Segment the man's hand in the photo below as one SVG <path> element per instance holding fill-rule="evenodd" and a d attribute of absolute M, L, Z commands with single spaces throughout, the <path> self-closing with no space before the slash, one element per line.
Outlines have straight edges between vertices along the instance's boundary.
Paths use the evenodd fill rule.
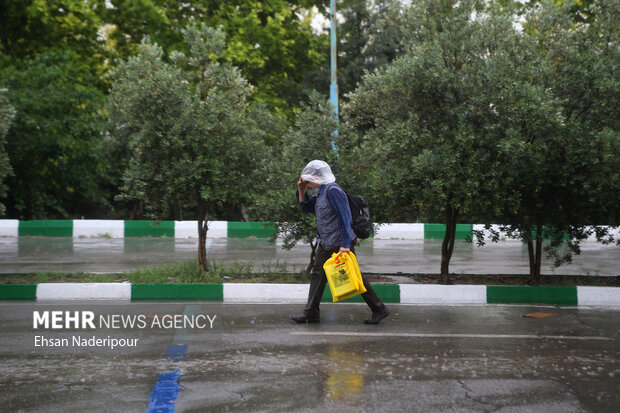
<path fill-rule="evenodd" d="M 350 252 L 350 248 L 348 248 L 340 247 L 338 255 L 339 256 L 345 253 L 349 253 Z"/>
<path fill-rule="evenodd" d="M 300 177 L 297 184 L 300 193 L 306 190 L 307 182 L 302 179 L 301 176 Z"/>
<path fill-rule="evenodd" d="M 298 198 L 300 203 L 305 202 L 307 197 L 305 191 L 305 190 L 307 186 L 307 182 L 303 180 L 300 175 L 300 177 L 297 184 L 298 186 Z"/>

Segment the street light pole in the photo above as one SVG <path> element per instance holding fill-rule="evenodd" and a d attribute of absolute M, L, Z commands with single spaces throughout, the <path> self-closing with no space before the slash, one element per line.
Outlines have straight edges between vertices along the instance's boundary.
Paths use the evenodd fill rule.
<path fill-rule="evenodd" d="M 331 57 L 330 62 L 331 69 L 330 94 L 330 101 L 333 111 L 332 115 L 337 122 L 339 118 L 338 95 L 337 74 L 337 46 L 336 42 L 337 38 L 336 31 L 336 0 L 330 0 L 331 8 L 331 19 L 330 42 L 330 53 Z M 334 141 L 338 134 L 338 128 L 332 134 L 333 139 L 332 142 L 332 148 L 337 154 L 337 148 Z"/>

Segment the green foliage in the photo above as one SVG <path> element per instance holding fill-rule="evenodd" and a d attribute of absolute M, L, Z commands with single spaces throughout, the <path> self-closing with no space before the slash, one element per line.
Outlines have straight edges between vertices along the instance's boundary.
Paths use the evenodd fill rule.
<path fill-rule="evenodd" d="M 206 222 L 213 217 L 214 212 L 226 204 L 243 205 L 251 201 L 250 189 L 258 179 L 257 168 L 265 157 L 264 135 L 249 116 L 248 101 L 252 88 L 236 68 L 228 63 L 218 63 L 216 59 L 220 56 L 224 47 L 224 34 L 203 24 L 188 26 L 184 32 L 189 54 L 175 53 L 171 64 L 163 61 L 163 51 L 158 45 L 144 42 L 138 55 L 122 63 L 112 76 L 114 81 L 109 100 L 110 115 L 123 140 L 128 141 L 130 161 L 123 177 L 122 193 L 119 199 L 141 200 L 152 219 L 166 219 L 180 215 L 184 209 L 192 211 L 199 221 L 199 259 L 202 269 L 206 271 Z"/>
<path fill-rule="evenodd" d="M 403 25 L 404 14 L 402 2 L 387 0 L 374 1 L 362 0 L 345 0 L 340 2 L 337 7 L 344 20 L 337 28 L 338 36 L 338 77 L 339 93 L 344 97 L 356 88 L 364 73 L 370 72 L 392 61 L 402 53 Z M 327 80 L 328 72 L 324 75 Z"/>
<path fill-rule="evenodd" d="M 24 69 L 6 68 L 1 74 L 1 85 L 9 88 L 8 96 L 17 113 L 14 122 L 7 135 L 7 151 L 15 174 L 7 180 L 10 197 L 6 204 L 11 216 L 28 219 L 65 218 L 91 216 L 109 205 L 105 188 L 106 165 L 102 163 L 101 153 L 105 153 L 105 142 L 101 132 L 104 118 L 101 108 L 104 100 L 102 92 L 94 86 L 96 82 L 90 71 L 75 63 L 78 59 L 76 55 L 68 51 L 62 53 L 46 52 L 26 61 Z"/>
<path fill-rule="evenodd" d="M 94 75 L 102 74 L 105 55 L 103 41 L 99 39 L 98 32 L 103 23 L 95 12 L 103 7 L 104 1 L 62 0 L 4 0 L 0 9 L 0 69 L 7 66 L 15 66 L 20 67 L 33 57 L 46 52 L 55 53 L 72 52 L 75 57 L 73 65 Z"/>
<path fill-rule="evenodd" d="M 135 55 L 146 36 L 162 47 L 161 60 L 181 70 L 192 88 L 203 88 L 201 99 L 206 99 L 208 85 L 199 85 L 197 65 L 173 59 L 186 54 L 191 60 L 200 55 L 222 65 L 208 68 L 222 79 L 232 63 L 240 68 L 230 79 L 227 93 L 242 89 L 245 103 L 252 102 L 247 119 L 253 125 L 247 133 L 255 138 L 248 141 L 275 143 L 286 128 L 285 117 L 292 118 L 301 96 L 307 72 L 319 66 L 327 57 L 327 36 L 312 33 L 310 7 L 317 5 L 324 9 L 324 1 L 318 3 L 305 0 L 285 0 L 221 2 L 198 0 L 180 3 L 163 0 L 135 1 L 115 0 L 105 1 L 53 0 L 8 1 L 0 6 L 0 70 L 3 75 L 1 83 L 29 81 L 34 101 L 40 102 L 24 111 L 14 103 L 20 114 L 14 126 L 22 138 L 34 144 L 45 134 L 39 123 L 56 124 L 64 123 L 67 129 L 88 126 L 100 131 L 96 141 L 106 139 L 107 132 L 101 124 L 100 109 L 88 108 L 96 121 L 73 122 L 53 109 L 38 113 L 36 119 L 30 116 L 35 107 L 63 92 L 73 84 L 105 91 L 114 77 L 103 75 L 118 63 L 118 59 Z M 31 188 L 34 193 L 72 191 L 82 193 L 89 202 L 56 194 L 29 202 L 31 195 L 9 192 L 8 213 L 13 218 L 88 216 L 118 216 L 133 207 L 132 215 L 144 216 L 142 200 L 126 197 L 111 205 L 109 193 L 117 193 L 123 173 L 122 169 L 129 161 L 129 137 L 134 132 L 113 120 L 108 127 L 114 137 L 105 148 L 97 147 L 87 159 L 74 155 L 66 155 L 58 168 L 51 170 L 29 163 L 30 159 L 49 159 L 55 165 L 46 145 L 28 144 L 28 156 L 18 155 L 12 158 L 21 188 Z M 197 22 L 205 22 L 211 28 L 220 27 L 229 38 L 216 57 L 191 50 L 184 31 L 188 24 L 196 26 Z M 46 61 L 53 73 L 60 64 L 72 67 L 67 72 L 76 79 L 63 81 L 58 93 L 47 91 L 44 99 L 34 98 L 39 91 L 46 88 L 57 74 L 34 73 L 33 62 Z M 232 198 L 216 203 L 213 209 L 225 219 L 249 218 L 244 212 L 248 202 Z M 93 183 L 89 189 L 75 184 L 72 170 L 81 169 L 97 169 L 97 179 L 92 179 L 90 172 L 82 174 Z M 64 133 L 63 147 L 84 148 L 85 131 L 75 143 L 69 142 L 76 133 Z M 259 86 L 250 92 L 243 87 L 237 88 L 235 77 L 241 76 Z M 57 178 L 51 181 L 52 188 L 41 187 L 38 175 L 52 174 Z M 175 213 L 180 219 L 191 203 L 176 201 Z M 11 96 L 25 93 L 25 87 L 11 88 Z M 33 134 L 21 123 L 25 118 L 33 128 Z M 28 74 L 12 81 L 8 76 L 18 76 L 20 72 Z M 31 98 L 24 95 L 20 100 L 25 102 Z M 42 89 L 34 79 L 41 78 Z M 71 104 L 58 102 L 58 108 Z M 84 109 L 77 105 L 72 105 L 75 110 Z M 17 153 L 26 151 L 16 146 Z"/>
<path fill-rule="evenodd" d="M 416 1 L 407 11 L 403 32 L 408 33 L 409 51 L 391 64 L 366 76 L 358 89 L 352 94 L 344 112 L 363 138 L 352 146 L 345 162 L 371 186 L 371 206 L 385 220 L 441 220 L 449 226 L 456 220 L 493 221 L 512 223 L 516 233 L 532 243 L 531 233 L 538 230 L 541 241 L 543 224 L 559 241 L 568 230 L 571 241 L 584 230 L 582 225 L 617 221 L 618 189 L 618 121 L 606 105 L 617 107 L 617 79 L 614 75 L 618 62 L 616 35 L 610 24 L 619 19 L 609 18 L 618 7 L 595 3 L 594 9 L 607 10 L 596 19 L 606 28 L 574 26 L 566 12 L 550 4 L 531 12 L 525 25 L 527 36 L 514 29 L 512 15 L 478 1 Z M 449 242 L 443 256 L 450 255 L 450 247 Z M 531 258 L 540 266 L 540 256 Z M 367 159 L 361 169 L 359 159 Z"/>
<path fill-rule="evenodd" d="M 150 0 L 146 1 L 124 0 L 107 0 L 102 7 L 98 8 L 97 13 L 103 22 L 107 25 L 104 29 L 106 36 L 106 48 L 112 57 L 118 59 L 126 59 L 138 53 L 140 46 L 144 39 L 148 37 L 166 49 L 177 47 L 184 42 L 180 29 L 187 23 L 175 21 L 174 17 L 169 17 L 175 8 L 182 12 L 187 10 L 178 2 L 169 2 L 165 0 Z"/>
<path fill-rule="evenodd" d="M 305 0 L 276 0 L 260 1 L 236 0 L 232 1 L 192 0 L 182 3 L 159 0 L 140 2 L 125 0 L 110 0 L 111 8 L 102 8 L 100 14 L 108 26 L 108 47 L 114 56 L 125 59 L 137 53 L 141 42 L 148 36 L 152 42 L 159 44 L 165 52 L 170 54 L 174 51 L 187 52 L 187 44 L 182 33 L 186 26 L 202 22 L 213 28 L 220 28 L 228 40 L 223 55 L 225 60 L 239 68 L 244 78 L 258 88 L 252 99 L 266 104 L 269 108 L 291 117 L 301 98 L 301 85 L 305 80 L 306 72 L 313 70 L 326 60 L 329 47 L 326 35 L 317 36 L 312 32 L 311 15 L 307 10 L 317 3 Z"/>
<path fill-rule="evenodd" d="M 8 131 L 15 116 L 15 110 L 8 100 L 5 94 L 7 90 L 3 89 L 0 89 L 0 199 L 6 198 L 7 187 L 4 182 L 5 179 L 12 174 L 12 170 L 6 150 L 6 136 Z M 0 216 L 3 216 L 5 212 L 5 208 L 4 204 L 0 202 Z"/>
<path fill-rule="evenodd" d="M 499 219 L 510 226 L 502 228 L 510 235 L 524 239 L 532 252 L 534 240 L 532 233 L 538 233 L 538 243 L 547 238 L 551 241 L 545 247 L 555 266 L 571 261 L 572 254 L 579 253 L 579 242 L 595 232 L 601 242 L 613 242 L 606 229 L 590 227 L 599 224 L 616 225 L 620 223 L 618 208 L 620 201 L 620 161 L 616 155 L 620 150 L 620 125 L 615 108 L 619 103 L 617 69 L 620 59 L 618 55 L 619 37 L 620 1 L 600 2 L 594 1 L 587 11 L 595 23 L 586 25 L 573 23 L 569 6 L 559 8 L 544 2 L 539 10 L 528 13 L 525 28 L 529 45 L 528 68 L 515 73 L 517 77 L 528 78 L 532 88 L 544 90 L 546 95 L 555 100 L 545 117 L 537 120 L 523 114 L 518 117 L 527 121 L 526 134 L 512 137 L 507 170 L 514 173 L 509 188 L 521 197 L 518 211 L 511 215 L 501 214 Z M 530 269 L 533 278 L 540 278 L 540 246 L 537 245 L 536 268 Z"/>
<path fill-rule="evenodd" d="M 338 174 L 338 159 L 332 148 L 333 134 L 338 128 L 338 124 L 332 115 L 332 107 L 324 97 L 315 92 L 309 98 L 309 103 L 303 106 L 296 119 L 295 125 L 288 130 L 277 147 L 279 152 L 262 165 L 260 174 L 264 179 L 257 188 L 258 194 L 252 208 L 253 214 L 259 219 L 276 222 L 276 232 L 273 239 L 280 236 L 283 240 L 283 248 L 290 249 L 300 241 L 311 245 L 310 264 L 313 260 L 316 234 L 316 220 L 314 215 L 302 213 L 295 196 L 297 184 L 301 171 L 308 162 L 314 159 L 320 159 L 329 163 L 333 171 Z"/>
<path fill-rule="evenodd" d="M 228 38 L 226 58 L 239 68 L 250 83 L 258 87 L 254 99 L 291 117 L 291 109 L 297 106 L 302 97 L 301 86 L 305 79 L 306 72 L 313 70 L 328 58 L 329 42 L 326 35 L 317 36 L 312 32 L 311 15 L 305 10 L 318 3 L 307 1 L 274 0 L 264 1 L 233 0 L 219 3 L 214 7 L 211 1 L 206 7 L 210 25 L 223 28 Z M 327 2 L 319 1 L 318 6 Z"/>
<path fill-rule="evenodd" d="M 350 123 L 364 135 L 358 146 L 352 146 L 348 161 L 370 186 L 369 199 L 379 221 L 411 222 L 420 219 L 443 221 L 448 209 L 454 209 L 462 220 L 474 214 L 490 214 L 497 202 L 497 191 L 502 182 L 493 175 L 493 167 L 498 161 L 498 141 L 501 137 L 493 126 L 497 121 L 493 109 L 494 95 L 511 83 L 503 76 L 515 66 L 501 48 L 515 36 L 509 21 L 498 17 L 469 19 L 478 2 L 467 1 L 453 7 L 451 2 L 417 2 L 407 13 L 409 26 L 417 28 L 411 39 L 410 52 L 387 66 L 367 75 L 358 89 L 349 96 L 351 102 L 343 109 Z M 451 27 L 449 32 L 438 27 Z M 355 159 L 365 159 L 356 164 Z"/>
<path fill-rule="evenodd" d="M 144 43 L 138 55 L 121 64 L 113 77 L 115 82 L 110 95 L 110 114 L 120 132 L 127 135 L 132 158 L 123 180 L 123 198 L 143 200 L 152 217 L 169 218 L 180 208 L 192 210 L 199 216 L 204 216 L 205 212 L 213 213 L 215 207 L 226 202 L 242 202 L 247 199 L 255 162 L 260 158 L 262 142 L 254 137 L 255 130 L 247 115 L 247 100 L 252 88 L 232 65 L 213 62 L 210 56 L 218 54 L 222 47 L 222 36 L 206 26 L 189 26 L 186 33 L 190 52 L 189 57 L 179 53 L 174 56 L 176 64 L 163 62 L 161 48 L 155 44 Z"/>
<path fill-rule="evenodd" d="M 553 1 L 545 0 L 531 0 L 524 3 L 517 2 L 518 6 L 525 11 L 532 10 L 541 4 L 553 5 L 556 7 L 565 9 L 567 16 L 570 16 L 573 21 L 580 23 L 588 22 L 589 23 L 593 23 L 594 17 L 591 13 L 591 7 L 595 0 L 551 0 Z M 515 0 L 500 0 L 500 3 L 509 3 Z"/>

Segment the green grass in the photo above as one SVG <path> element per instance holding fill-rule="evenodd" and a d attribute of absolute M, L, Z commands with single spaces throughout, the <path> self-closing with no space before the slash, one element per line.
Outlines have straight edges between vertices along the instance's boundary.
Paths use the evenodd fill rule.
<path fill-rule="evenodd" d="M 104 283 L 113 282 L 120 282 L 127 281 L 126 277 L 122 274 L 103 274 L 81 273 L 67 273 L 45 272 L 36 272 L 38 273 L 18 274 L 12 274 L 0 275 L 0 284 L 27 284 L 50 283 L 58 282 L 63 283 L 85 283 L 100 282 Z"/>
<path fill-rule="evenodd" d="M 309 277 L 303 273 L 290 273 L 285 271 L 285 267 L 276 263 L 275 265 L 263 264 L 257 269 L 251 264 L 243 263 L 236 263 L 228 265 L 224 265 L 209 261 L 209 271 L 201 273 L 195 260 L 188 261 L 151 266 L 119 274 L 66 273 L 62 272 L 43 272 L 23 274 L 14 274 L 0 275 L 0 284 L 29 284 L 75 282 L 79 283 L 98 282 L 165 283 L 207 283 L 240 282 L 259 283 L 263 282 L 274 283 L 309 283 Z"/>
<path fill-rule="evenodd" d="M 125 274 L 128 280 L 132 283 L 217 283 L 222 282 L 222 278 L 217 274 L 212 272 L 200 273 L 196 260 L 182 262 L 158 265 L 153 266 L 128 272 Z"/>

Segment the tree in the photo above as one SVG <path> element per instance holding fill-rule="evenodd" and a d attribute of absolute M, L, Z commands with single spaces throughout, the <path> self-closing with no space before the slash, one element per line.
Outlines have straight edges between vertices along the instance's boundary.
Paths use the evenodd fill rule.
<path fill-rule="evenodd" d="M 354 90 L 365 71 L 371 72 L 377 68 L 389 63 L 402 53 L 401 44 L 403 37 L 403 25 L 401 21 L 404 17 L 402 3 L 388 0 L 375 1 L 363 0 L 347 0 L 341 2 L 338 6 L 344 21 L 338 25 L 338 76 L 339 92 L 343 96 Z M 330 75 L 327 69 L 326 78 Z"/>
<path fill-rule="evenodd" d="M 95 12 L 103 7 L 105 1 L 61 0 L 3 0 L 0 9 L 0 69 L 9 66 L 21 67 L 23 62 L 45 52 L 58 53 L 72 52 L 75 59 L 74 66 L 80 66 L 80 70 L 89 71 L 97 77 L 103 73 L 105 54 L 103 41 L 99 37 L 98 32 L 103 23 Z M 97 85 L 103 89 L 103 84 Z"/>
<path fill-rule="evenodd" d="M 442 245 L 441 275 L 444 282 L 449 282 L 449 263 L 454 248 L 457 222 L 480 218 L 484 223 L 502 211 L 515 211 L 520 201 L 517 195 L 504 190 L 513 177 L 504 173 L 504 160 L 510 156 L 510 137 L 529 134 L 528 126 L 535 120 L 545 121 L 537 133 L 544 133 L 543 127 L 550 129 L 560 121 L 555 114 L 558 102 L 547 96 L 541 87 L 531 87 L 519 77 L 513 75 L 523 62 L 523 52 L 519 34 L 508 17 L 497 13 L 480 1 L 416 1 L 408 10 L 404 32 L 408 33 L 410 45 L 407 53 L 390 64 L 365 76 L 358 89 L 349 96 L 350 100 L 344 111 L 349 122 L 362 134 L 358 146 L 350 149 L 352 158 L 365 159 L 363 174 L 371 189 L 371 207 L 382 214 L 380 218 L 413 221 L 417 219 L 437 220 L 447 225 Z"/>
<path fill-rule="evenodd" d="M 171 57 L 173 64 L 163 61 L 163 50 L 158 45 L 147 42 L 141 46 L 139 54 L 122 63 L 113 75 L 114 82 L 110 96 L 110 115 L 119 130 L 125 130 L 129 138 L 130 162 L 124 174 L 121 199 L 141 199 L 152 218 L 159 219 L 171 217 L 177 209 L 192 209 L 198 218 L 198 262 L 202 271 L 207 271 L 206 252 L 207 223 L 216 208 L 226 202 L 247 203 L 251 198 L 249 190 L 255 182 L 254 170 L 263 157 L 264 143 L 255 137 L 262 135 L 250 121 L 247 99 L 253 89 L 235 67 L 227 63 L 219 63 L 225 46 L 223 32 L 201 25 L 189 25 L 184 32 L 190 54 L 175 53 Z"/>
<path fill-rule="evenodd" d="M 142 41 L 147 37 L 162 47 L 164 51 L 185 47 L 181 30 L 189 21 L 185 14 L 192 11 L 191 2 L 187 3 L 171 2 L 164 0 L 136 1 L 132 0 L 109 0 L 97 9 L 98 16 L 106 25 L 104 29 L 108 52 L 114 59 L 126 59 L 138 53 Z M 183 21 L 178 21 L 170 15 L 176 14 L 183 17 Z"/>
<path fill-rule="evenodd" d="M 202 22 L 213 28 L 221 28 L 228 40 L 222 53 L 222 59 L 238 67 L 244 77 L 256 88 L 251 99 L 266 104 L 270 110 L 275 110 L 291 118 L 302 97 L 300 85 L 304 82 L 306 72 L 313 70 L 328 58 L 329 42 L 326 35 L 316 35 L 312 30 L 312 15 L 308 9 L 316 5 L 323 9 L 326 1 L 292 0 L 236 0 L 232 1 L 190 0 L 180 3 L 167 0 L 154 0 L 146 2 L 123 0 L 109 0 L 109 7 L 100 8 L 101 19 L 108 24 L 108 43 L 114 55 L 125 59 L 135 53 L 142 40 L 147 36 L 164 49 L 164 60 L 174 51 L 188 53 L 187 45 L 183 39 L 182 31 L 187 25 Z"/>
<path fill-rule="evenodd" d="M 5 146 L 7 142 L 5 138 L 12 122 L 15 116 L 15 110 L 8 100 L 5 95 L 6 91 L 5 89 L 0 89 L 0 199 L 6 197 L 7 186 L 5 185 L 4 181 L 8 176 L 12 174 L 12 170 L 6 150 Z M 4 215 L 5 211 L 5 205 L 0 202 L 0 216 Z"/>
<path fill-rule="evenodd" d="M 46 52 L 25 61 L 22 70 L 10 67 L 1 72 L 1 85 L 8 88 L 8 96 L 17 111 L 15 119 L 7 134 L 7 151 L 15 174 L 8 179 L 9 193 L 7 208 L 11 217 L 26 219 L 64 218 L 90 216 L 103 208 L 109 207 L 105 175 L 107 166 L 103 163 L 101 155 L 106 151 L 106 143 L 102 134 L 104 115 L 101 110 L 104 100 L 103 93 L 95 87 L 92 73 L 81 65 L 76 66 L 77 56 L 69 51 L 61 53 Z"/>
<path fill-rule="evenodd" d="M 528 44 L 524 65 L 514 71 L 514 77 L 529 84 L 529 89 L 542 89 L 555 103 L 548 105 L 541 101 L 540 106 L 550 106 L 547 115 L 539 119 L 531 118 L 529 109 L 519 114 L 509 109 L 528 89 L 517 90 L 499 111 L 512 112 L 510 118 L 527 125 L 524 129 L 527 133 L 513 137 L 505 173 L 512 173 L 509 189 L 518 196 L 520 203 L 514 214 L 502 214 L 498 217 L 505 225 L 500 227 L 508 236 L 522 239 L 528 246 L 530 266 L 530 282 L 540 283 L 543 245 L 556 267 L 571 260 L 573 254 L 580 253 L 580 241 L 593 234 L 603 243 L 613 243 L 609 228 L 595 225 L 618 225 L 620 197 L 620 161 L 617 156 L 620 149 L 620 124 L 613 108 L 618 106 L 618 82 L 616 73 L 618 65 L 618 19 L 620 15 L 620 1 L 595 2 L 586 11 L 594 20 L 589 24 L 574 24 L 570 7 L 559 8 L 544 2 L 540 8 L 528 13 L 524 26 Z M 499 233 L 492 230 L 492 239 L 497 240 Z M 547 121 L 554 118 L 558 120 L 553 125 Z"/>
<path fill-rule="evenodd" d="M 251 1 L 245 0 L 219 2 L 217 7 L 211 6 L 208 11 L 209 23 L 216 27 L 221 26 L 226 33 L 229 40 L 226 52 L 226 58 L 239 68 L 251 84 L 255 85 L 257 90 L 254 98 L 258 101 L 267 103 L 269 107 L 293 119 L 293 109 L 298 107 L 302 98 L 301 87 L 306 73 L 318 67 L 323 62 L 328 60 L 329 42 L 327 36 L 313 34 L 311 16 L 306 10 L 315 5 L 323 7 L 328 1 L 288 0 Z"/>
<path fill-rule="evenodd" d="M 536 8 L 542 3 L 552 4 L 559 8 L 563 8 L 570 14 L 572 19 L 577 23 L 592 22 L 592 17 L 589 13 L 591 6 L 595 0 L 531 0 L 527 2 L 515 2 L 515 0 L 495 0 L 512 10 L 514 10 L 516 6 L 523 14 Z"/>

